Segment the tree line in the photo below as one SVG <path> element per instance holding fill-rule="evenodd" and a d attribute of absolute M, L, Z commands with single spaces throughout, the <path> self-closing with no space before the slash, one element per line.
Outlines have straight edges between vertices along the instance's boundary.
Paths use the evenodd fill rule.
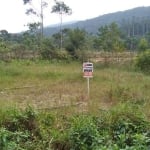
<path fill-rule="evenodd" d="M 43 31 L 43 9 L 48 6 L 47 1 L 41 0 L 41 9 L 39 13 L 32 8 L 27 9 L 26 13 L 36 15 L 40 17 L 40 22 L 34 22 L 28 24 L 28 30 L 22 33 L 18 34 L 11 34 L 7 32 L 9 31 L 3 30 L 0 31 L 0 53 L 14 52 L 15 54 L 19 53 L 24 54 L 22 53 L 26 51 L 31 52 L 37 52 L 41 58 L 48 59 L 58 58 L 60 59 L 77 58 L 77 59 L 81 57 L 81 55 L 85 55 L 86 51 L 106 51 L 111 52 L 134 51 L 143 51 L 150 48 L 150 28 L 148 18 L 143 18 L 143 24 L 140 24 L 137 19 L 133 17 L 132 20 L 126 21 L 122 19 L 122 27 L 115 22 L 110 23 L 110 24 L 99 27 L 96 35 L 90 34 L 83 29 L 79 28 L 69 29 L 71 28 L 62 28 L 62 14 L 71 14 L 72 10 L 64 2 L 55 0 L 55 4 L 52 8 L 52 12 L 59 14 L 61 19 L 60 24 L 60 31 L 56 33 L 51 36 L 44 36 Z M 25 5 L 30 4 L 32 0 L 23 0 Z"/>
<path fill-rule="evenodd" d="M 64 52 L 75 58 L 77 58 L 77 52 L 88 51 L 86 50 L 93 51 L 100 51 L 119 52 L 126 51 L 124 50 L 131 51 L 142 51 L 147 49 L 150 48 L 150 34 L 148 33 L 141 37 L 131 37 L 125 36 L 116 23 L 111 23 L 110 25 L 106 25 L 99 28 L 96 35 L 92 35 L 86 32 L 85 30 L 77 28 L 73 29 L 63 29 L 63 30 L 56 33 L 49 37 L 43 36 L 42 40 L 41 37 L 36 23 L 29 26 L 29 30 L 21 34 L 10 34 L 5 30 L 1 30 L 0 33 L 0 52 L 17 51 L 30 51 L 36 51 L 40 53 L 43 58 L 50 59 L 50 58 L 57 57 L 56 52 L 58 54 Z M 60 39 L 61 41 L 61 51 L 60 48 Z M 59 38 L 62 37 L 62 39 Z"/>

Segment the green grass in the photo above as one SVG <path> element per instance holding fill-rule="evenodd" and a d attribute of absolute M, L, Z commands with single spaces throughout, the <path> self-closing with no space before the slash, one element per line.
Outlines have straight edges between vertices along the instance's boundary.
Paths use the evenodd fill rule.
<path fill-rule="evenodd" d="M 141 73 L 135 72 L 132 70 L 120 69 L 121 67 L 104 67 L 100 67 L 100 64 L 94 64 L 94 77 L 90 79 L 90 97 L 88 100 L 87 93 L 87 83 L 86 79 L 82 77 L 82 63 L 76 62 L 60 62 L 38 61 L 13 61 L 9 63 L 0 63 L 0 89 L 1 93 L 0 100 L 1 102 L 6 101 L 17 103 L 21 108 L 27 104 L 31 104 L 37 108 L 54 107 L 60 105 L 70 105 L 76 103 L 81 103 L 81 107 L 80 111 L 88 111 L 95 112 L 101 109 L 108 109 L 119 103 L 129 102 L 136 105 L 140 104 L 142 109 L 144 109 L 149 114 L 147 106 L 149 104 L 150 94 L 150 76 L 145 75 Z"/>
<path fill-rule="evenodd" d="M 90 97 L 87 96 L 87 83 L 86 79 L 82 77 L 82 63 L 78 62 L 54 62 L 37 60 L 35 61 L 13 61 L 8 63 L 0 62 L 0 138 L 4 140 L 0 140 L 0 146 L 5 149 L 23 149 L 53 149 L 51 148 L 61 150 L 65 148 L 66 150 L 75 149 L 95 150 L 102 149 L 115 150 L 124 149 L 139 150 L 147 149 L 149 145 L 150 119 L 150 113 L 149 109 L 150 103 L 150 76 L 135 71 L 130 65 L 126 64 L 126 67 L 118 65 L 101 66 L 101 64 L 94 64 L 94 77 L 90 79 Z"/>

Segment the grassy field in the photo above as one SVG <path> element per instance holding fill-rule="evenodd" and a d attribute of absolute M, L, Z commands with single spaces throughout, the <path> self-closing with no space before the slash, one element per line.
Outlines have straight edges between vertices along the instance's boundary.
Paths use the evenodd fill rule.
<path fill-rule="evenodd" d="M 23 61 L 0 62 L 0 149 L 5 150 L 13 150 L 17 149 L 28 150 L 97 150 L 146 150 L 150 148 L 150 112 L 149 108 L 150 104 L 150 76 L 144 74 L 139 72 L 135 71 L 133 65 L 128 63 L 124 64 L 110 64 L 94 63 L 94 77 L 90 79 L 90 96 L 87 95 L 87 83 L 86 79 L 82 77 L 82 62 L 53 62 L 37 60 L 33 61 L 21 60 Z"/>
<path fill-rule="evenodd" d="M 86 79 L 82 77 L 82 63 L 76 62 L 61 62 L 35 61 L 36 62 L 28 61 L 15 61 L 8 63 L 0 62 L 0 100 L 1 106 L 6 105 L 13 104 L 19 107 L 25 107 L 26 105 L 30 105 L 38 109 L 54 109 L 66 107 L 73 106 L 73 110 L 82 112 L 87 111 L 87 112 L 96 113 L 100 110 L 106 110 L 121 103 L 129 103 L 129 105 L 133 105 L 140 106 L 140 109 L 145 112 L 148 117 L 150 117 L 149 105 L 150 97 L 150 76 L 147 76 L 141 73 L 135 72 L 131 69 L 126 69 L 122 67 L 108 67 L 110 66 L 105 67 L 98 63 L 94 64 L 94 77 L 90 81 L 90 96 L 88 99 L 87 92 L 87 83 Z M 67 108 L 66 111 L 70 111 Z"/>

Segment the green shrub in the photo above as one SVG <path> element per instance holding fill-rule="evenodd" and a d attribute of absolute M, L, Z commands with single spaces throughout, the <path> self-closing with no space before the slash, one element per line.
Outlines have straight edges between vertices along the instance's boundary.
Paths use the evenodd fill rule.
<path fill-rule="evenodd" d="M 139 149 L 141 148 L 139 147 L 144 147 L 140 149 L 147 149 L 150 145 L 149 141 L 150 139 L 150 134 L 149 136 L 150 130 L 150 125 L 148 121 L 146 121 L 146 120 L 142 114 L 143 113 L 138 112 L 137 108 L 135 108 L 126 104 L 126 105 L 123 106 L 115 110 L 110 111 L 111 115 L 110 116 L 110 133 L 112 144 L 117 144 L 117 146 L 121 149 L 126 149 L 127 147 L 131 149 L 131 150 L 135 149 Z"/>
<path fill-rule="evenodd" d="M 99 133 L 95 124 L 94 123 L 93 119 L 91 117 L 85 116 L 81 116 L 79 117 L 75 117 L 72 124 L 70 131 L 69 138 L 72 146 L 72 150 L 80 150 L 78 149 L 85 150 L 92 150 L 96 149 L 99 145 L 100 141 L 99 140 Z"/>
<path fill-rule="evenodd" d="M 150 147 L 150 122 L 148 122 L 139 110 L 135 106 L 135 108 L 128 103 L 126 104 L 121 104 L 113 108 L 108 111 L 101 111 L 100 114 L 95 116 L 79 114 L 78 116 L 72 116 L 56 115 L 55 113 L 47 111 L 41 111 L 37 114 L 31 107 L 27 107 L 25 110 L 11 109 L 5 112 L 1 110 L 0 120 L 1 120 L 0 127 L 0 150 L 33 150 L 31 149 L 40 150 L 47 150 L 45 149 L 54 150 L 121 150 L 148 150 Z M 6 113 L 6 115 L 3 114 Z"/>
<path fill-rule="evenodd" d="M 150 73 L 150 50 L 147 50 L 143 52 L 138 55 L 136 61 L 136 67 L 140 69 L 142 71 L 146 73 Z"/>
<path fill-rule="evenodd" d="M 57 50 L 55 56 L 56 59 L 65 60 L 70 60 L 71 58 L 71 56 L 69 54 L 66 50 Z"/>
<path fill-rule="evenodd" d="M 10 108 L 9 110 L 5 111 L 6 115 L 1 116 L 0 133 L 0 150 L 28 150 L 37 149 L 44 150 L 51 147 L 50 146 L 49 143 L 50 139 L 47 132 L 46 134 L 46 130 L 47 131 L 49 127 L 44 128 L 42 124 L 43 124 L 40 118 L 38 118 L 36 111 L 31 108 L 32 107 L 28 107 L 24 110 L 12 109 Z M 47 120 L 47 116 L 45 119 L 46 125 L 50 124 L 48 123 L 50 122 L 46 122 Z"/>
<path fill-rule="evenodd" d="M 52 59 L 65 60 L 70 60 L 71 58 L 71 57 L 67 51 L 65 50 L 55 50 L 47 49 L 49 50 L 45 49 L 42 51 L 41 50 L 41 55 L 43 59 L 52 60 Z"/>
<path fill-rule="evenodd" d="M 21 146 L 22 144 L 20 143 L 24 143 L 28 140 L 29 134 L 28 132 L 14 132 L 8 131 L 8 130 L 4 128 L 0 128 L 0 149 L 3 150 L 24 150 L 23 146 Z"/>
<path fill-rule="evenodd" d="M 34 110 L 30 107 L 27 107 L 24 111 L 15 109 L 10 111 L 12 112 L 11 113 L 13 114 L 9 114 L 11 115 L 6 117 L 8 118 L 4 118 L 6 119 L 1 121 L 1 126 L 5 128 L 7 128 L 5 129 L 11 132 L 30 132 L 30 139 L 33 139 L 34 136 L 39 136 L 40 134 L 38 127 L 38 124 L 36 118 L 36 114 Z"/>

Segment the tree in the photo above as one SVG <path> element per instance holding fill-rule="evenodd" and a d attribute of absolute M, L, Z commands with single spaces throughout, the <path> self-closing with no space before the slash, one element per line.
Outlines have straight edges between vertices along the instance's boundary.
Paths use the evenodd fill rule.
<path fill-rule="evenodd" d="M 23 0 L 24 4 L 30 3 L 32 0 Z"/>
<path fill-rule="evenodd" d="M 150 74 L 150 50 L 149 49 L 139 54 L 138 55 L 137 59 L 136 60 L 136 64 L 135 62 L 136 67 L 140 69 L 142 71 L 146 73 Z"/>
<path fill-rule="evenodd" d="M 107 42 L 108 44 L 107 37 L 109 36 L 108 33 L 108 26 L 106 25 L 101 27 L 98 29 L 97 37 L 95 39 L 94 43 L 95 47 L 106 51 L 108 50 L 108 46 Z"/>
<path fill-rule="evenodd" d="M 123 42 L 121 38 L 121 33 L 116 23 L 111 23 L 113 24 L 103 26 L 100 28 L 99 28 L 96 40 L 95 41 L 95 45 L 101 47 L 99 48 L 105 51 L 122 51 L 124 49 Z"/>
<path fill-rule="evenodd" d="M 85 30 L 79 29 L 80 28 L 72 29 L 68 29 L 66 28 L 62 30 L 63 38 L 63 49 L 65 49 L 69 54 L 75 58 L 78 58 L 85 53 L 87 53 L 87 51 L 85 52 L 84 50 L 90 48 L 87 46 L 91 45 L 89 46 L 93 45 L 91 43 L 91 39 L 89 39 L 89 37 Z M 59 47 L 57 47 L 59 43 L 60 33 L 55 33 L 57 34 L 53 34 L 51 38 L 52 38 L 52 42 L 56 50 Z M 60 54 L 62 51 L 61 49 Z M 86 43 L 89 42 L 88 44 Z"/>
<path fill-rule="evenodd" d="M 42 48 L 41 53 L 41 55 L 43 59 L 51 59 L 55 57 L 56 52 L 55 51 L 55 46 L 54 48 L 53 44 L 49 38 L 44 38 L 43 37 L 42 42 L 41 48 L 42 46 L 41 50 Z"/>
<path fill-rule="evenodd" d="M 129 51 L 137 50 L 139 39 L 136 37 L 128 37 L 126 38 L 125 39 L 125 43 L 126 49 L 131 50 Z"/>
<path fill-rule="evenodd" d="M 0 37 L 3 38 L 4 41 L 6 41 L 10 40 L 10 35 L 7 30 L 0 30 Z"/>
<path fill-rule="evenodd" d="M 60 35 L 61 37 L 60 32 L 59 32 L 57 33 L 56 33 L 52 35 L 52 39 L 53 43 L 57 50 L 58 49 L 61 47 L 59 47 L 60 43 Z M 71 29 L 64 28 L 66 29 L 62 29 L 62 37 L 63 35 L 62 44 L 62 48 L 65 48 L 65 45 L 63 43 L 67 42 L 67 40 L 69 37 L 69 33 Z"/>
<path fill-rule="evenodd" d="M 55 0 L 55 4 L 52 8 L 52 12 L 51 10 L 52 13 L 56 13 L 60 15 L 60 49 L 62 49 L 62 42 L 63 38 L 62 33 L 62 17 L 64 14 L 71 15 L 72 14 L 72 10 L 62 1 L 59 1 Z"/>
<path fill-rule="evenodd" d="M 65 47 L 67 51 L 68 51 L 73 55 L 74 55 L 76 50 L 82 50 L 85 45 L 86 39 L 86 33 L 85 31 L 78 28 L 77 28 L 73 30 L 70 30 L 68 33 L 68 38 L 65 44 Z"/>
<path fill-rule="evenodd" d="M 28 10 L 27 8 L 26 14 L 29 15 L 33 14 L 34 15 L 38 16 L 40 19 L 40 25 L 41 33 L 41 37 L 43 37 L 43 25 L 44 27 L 43 22 L 43 10 L 46 6 L 47 8 L 48 3 L 46 1 L 40 0 L 40 10 L 35 10 L 32 3 L 32 0 L 23 0 L 23 1 L 25 5 L 28 4 L 31 6 Z"/>
<path fill-rule="evenodd" d="M 145 38 L 141 38 L 138 46 L 139 50 L 142 51 L 146 50 L 148 47 L 148 42 Z"/>
<path fill-rule="evenodd" d="M 5 39 L 0 38 L 0 52 L 5 52 L 9 51 L 9 49 L 8 44 L 3 40 Z"/>

